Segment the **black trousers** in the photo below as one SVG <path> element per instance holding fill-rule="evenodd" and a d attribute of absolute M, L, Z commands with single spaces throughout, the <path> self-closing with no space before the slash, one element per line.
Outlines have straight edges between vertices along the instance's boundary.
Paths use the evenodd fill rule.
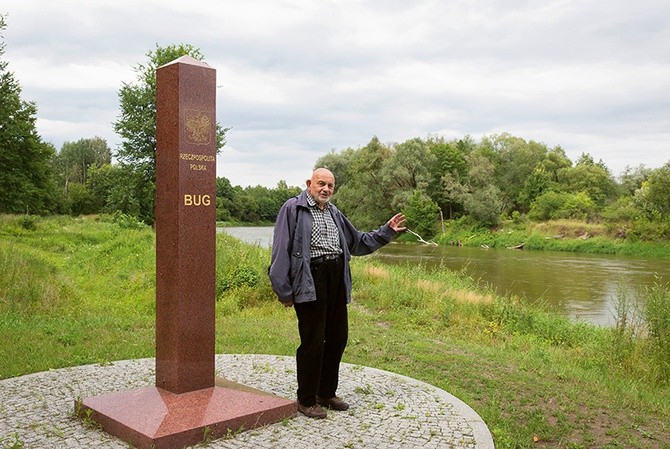
<path fill-rule="evenodd" d="M 311 406 L 316 403 L 316 395 L 325 398 L 335 397 L 339 379 L 339 366 L 348 340 L 348 322 L 346 298 L 343 276 L 343 262 L 341 257 L 310 267 L 316 287 L 316 301 L 293 305 L 296 312 L 301 343 L 296 352 L 298 389 L 297 394 L 298 400 L 302 405 Z"/>

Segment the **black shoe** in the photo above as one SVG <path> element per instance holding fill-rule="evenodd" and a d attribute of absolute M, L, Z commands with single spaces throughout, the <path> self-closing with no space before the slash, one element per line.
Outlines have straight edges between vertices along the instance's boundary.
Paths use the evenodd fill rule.
<path fill-rule="evenodd" d="M 319 419 L 323 419 L 327 417 L 327 412 L 321 407 L 317 404 L 308 407 L 298 403 L 298 411 L 310 418 Z"/>
<path fill-rule="evenodd" d="M 349 409 L 349 404 L 341 399 L 337 397 L 326 399 L 316 396 L 317 405 L 318 404 L 325 406 L 333 410 L 340 411 L 345 411 Z"/>

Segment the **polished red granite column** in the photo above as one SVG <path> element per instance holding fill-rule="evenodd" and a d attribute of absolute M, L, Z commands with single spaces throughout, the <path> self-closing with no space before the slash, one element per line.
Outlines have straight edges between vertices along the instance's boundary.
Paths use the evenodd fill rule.
<path fill-rule="evenodd" d="M 214 386 L 215 302 L 216 150 L 215 96 L 216 92 L 216 72 L 210 66 L 185 56 L 158 69 L 156 75 L 156 205 L 155 214 L 156 236 L 156 385 L 173 393 L 183 393 Z"/>
<path fill-rule="evenodd" d="M 279 421 L 294 415 L 297 409 L 296 402 L 221 379 L 215 379 L 215 230 L 216 132 L 215 108 L 216 76 L 213 68 L 187 55 L 157 69 L 156 120 L 157 124 L 156 177 L 156 373 L 155 386 L 89 397 L 75 403 L 76 413 L 99 424 L 106 431 L 141 449 L 173 449 L 195 444 L 205 438 L 213 438 Z"/>

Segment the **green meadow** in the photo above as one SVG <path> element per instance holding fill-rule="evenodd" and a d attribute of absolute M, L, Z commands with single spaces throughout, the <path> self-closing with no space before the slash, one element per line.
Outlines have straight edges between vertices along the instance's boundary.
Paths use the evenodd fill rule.
<path fill-rule="evenodd" d="M 367 256 L 353 260 L 354 293 L 350 311 L 350 338 L 344 361 L 401 373 L 443 388 L 471 406 L 488 424 L 498 448 L 670 448 L 670 289 L 660 284 L 644 292 L 626 292 L 630 296 L 644 294 L 650 310 L 643 316 L 632 316 L 622 303 L 615 327 L 603 328 L 571 321 L 477 287 L 474 282 L 458 273 L 415 266 L 386 266 Z M 124 216 L 58 217 L 0 216 L 0 379 L 62 367 L 154 356 L 155 330 L 155 236 L 152 229 Z M 217 352 L 293 355 L 298 343 L 295 313 L 277 303 L 266 274 L 270 251 L 221 234 L 217 236 Z"/>

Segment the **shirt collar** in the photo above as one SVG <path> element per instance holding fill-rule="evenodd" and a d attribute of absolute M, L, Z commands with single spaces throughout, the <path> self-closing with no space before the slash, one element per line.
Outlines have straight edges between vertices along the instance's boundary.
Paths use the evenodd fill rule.
<path fill-rule="evenodd" d="M 307 201 L 308 205 L 311 207 L 318 207 L 316 200 L 314 199 L 308 191 L 306 191 Z M 329 201 L 325 203 L 324 210 L 326 210 L 330 208 L 330 203 Z"/>

